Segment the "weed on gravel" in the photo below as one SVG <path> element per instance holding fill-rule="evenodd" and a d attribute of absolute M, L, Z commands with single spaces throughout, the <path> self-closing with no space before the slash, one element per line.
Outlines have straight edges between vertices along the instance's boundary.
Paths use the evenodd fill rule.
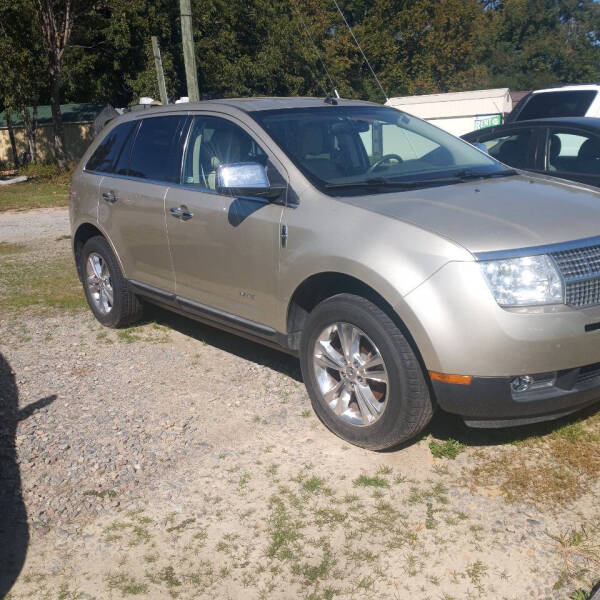
<path fill-rule="evenodd" d="M 497 488 L 507 501 L 527 501 L 537 506 L 566 503 L 577 498 L 588 489 L 591 482 L 598 480 L 600 473 L 600 414 L 594 414 L 567 423 L 544 432 L 488 451 L 477 457 L 474 466 L 466 469 L 466 481 L 472 489 L 480 488 L 485 481 L 485 488 Z"/>

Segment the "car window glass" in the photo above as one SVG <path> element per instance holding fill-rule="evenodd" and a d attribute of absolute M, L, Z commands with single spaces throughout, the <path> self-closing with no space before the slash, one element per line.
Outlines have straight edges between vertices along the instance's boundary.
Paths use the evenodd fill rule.
<path fill-rule="evenodd" d="M 400 128 L 393 124 L 385 124 L 381 126 L 382 132 L 382 140 L 381 155 L 396 154 L 400 156 L 405 160 L 412 160 L 423 159 L 427 154 L 441 147 L 439 144 L 412 131 Z M 380 158 L 379 153 L 369 152 L 370 149 L 366 146 L 370 161 L 373 162 Z M 363 139 L 369 136 L 369 131 L 362 135 Z"/>
<path fill-rule="evenodd" d="M 181 127 L 186 117 L 170 116 L 142 118 L 133 147 L 130 166 L 128 174 L 135 177 L 164 182 L 179 182 L 179 158 L 181 153 L 180 142 Z"/>
<path fill-rule="evenodd" d="M 125 176 L 129 174 L 132 147 L 136 137 L 136 130 L 140 122 L 133 122 L 134 127 L 133 127 L 113 165 L 112 173 Z"/>
<path fill-rule="evenodd" d="M 219 166 L 234 163 L 259 163 L 265 167 L 271 184 L 281 182 L 282 178 L 270 163 L 266 153 L 252 137 L 241 128 L 228 120 L 215 117 L 198 116 L 194 118 L 189 135 L 183 168 L 183 183 L 205 189 L 216 190 L 216 171 Z"/>
<path fill-rule="evenodd" d="M 556 117 L 579 116 L 585 116 L 586 113 L 596 96 L 597 92 L 592 90 L 573 90 L 571 91 L 533 93 L 518 116 L 518 120 L 524 120 Z"/>
<path fill-rule="evenodd" d="M 547 141 L 546 159 L 548 171 L 556 171 L 600 175 L 600 138 L 577 132 L 570 132 L 551 127 L 548 132 Z"/>
<path fill-rule="evenodd" d="M 111 173 L 123 151 L 125 144 L 131 137 L 130 135 L 136 123 L 131 121 L 117 126 L 105 137 L 86 164 L 86 169 L 88 170 L 106 173 Z"/>
<path fill-rule="evenodd" d="M 506 164 L 512 167 L 519 168 L 527 168 L 528 164 L 528 153 L 533 132 L 533 129 L 527 129 L 512 133 L 506 133 L 503 135 L 492 137 L 483 137 L 479 139 L 479 143 L 482 143 L 487 149 L 489 155 Z"/>
<path fill-rule="evenodd" d="M 268 133 L 292 161 L 315 186 L 324 191 L 336 189 L 333 194 L 361 194 L 380 193 L 376 179 L 392 183 L 415 183 L 426 186 L 428 181 L 441 181 L 465 170 L 481 172 L 504 172 L 505 168 L 467 143 L 421 120 L 391 108 L 372 106 L 333 106 L 255 111 L 250 114 Z"/>

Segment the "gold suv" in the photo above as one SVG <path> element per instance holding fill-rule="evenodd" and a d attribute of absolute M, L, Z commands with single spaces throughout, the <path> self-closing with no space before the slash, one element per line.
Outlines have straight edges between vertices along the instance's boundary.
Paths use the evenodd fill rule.
<path fill-rule="evenodd" d="M 110 123 L 89 148 L 73 176 L 70 207 L 74 255 L 90 308 L 103 325 L 119 328 L 138 320 L 147 301 L 299 355 L 303 376 L 315 410 L 325 425 L 349 442 L 372 449 L 388 448 L 416 436 L 428 423 L 436 406 L 462 416 L 470 426 L 491 427 L 532 422 L 563 415 L 600 399 L 600 196 L 588 187 L 509 169 L 483 152 L 425 122 L 391 108 L 365 102 L 309 98 L 257 98 L 172 105 L 124 115 Z"/>

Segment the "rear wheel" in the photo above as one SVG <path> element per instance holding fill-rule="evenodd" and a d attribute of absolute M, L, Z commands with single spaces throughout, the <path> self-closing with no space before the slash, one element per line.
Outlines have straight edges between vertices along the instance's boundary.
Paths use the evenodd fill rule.
<path fill-rule="evenodd" d="M 342 438 L 356 445 L 375 450 L 393 447 L 416 436 L 431 419 L 433 407 L 421 367 L 410 345 L 400 330 L 384 312 L 368 300 L 351 294 L 340 294 L 322 302 L 309 314 L 301 344 L 301 362 L 303 377 L 315 411 L 326 426 Z"/>
<path fill-rule="evenodd" d="M 97 320 L 105 326 L 115 328 L 127 326 L 139 320 L 142 315 L 142 306 L 137 296 L 130 291 L 121 271 L 115 256 L 106 240 L 99 235 L 88 240 L 84 245 L 80 255 L 80 271 L 83 276 L 83 285 L 87 301 Z"/>

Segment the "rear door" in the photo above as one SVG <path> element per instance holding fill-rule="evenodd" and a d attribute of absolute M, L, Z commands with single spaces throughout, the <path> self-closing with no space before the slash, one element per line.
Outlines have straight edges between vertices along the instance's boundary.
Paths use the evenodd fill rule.
<path fill-rule="evenodd" d="M 128 279 L 174 293 L 174 280 L 165 223 L 165 197 L 170 184 L 178 182 L 181 151 L 181 140 L 187 120 L 187 116 L 175 115 L 161 115 L 140 119 L 135 130 L 124 147 L 111 173 L 105 175 L 100 183 L 100 201 L 98 215 L 99 222 L 109 237 L 119 257 L 125 275 Z"/>

